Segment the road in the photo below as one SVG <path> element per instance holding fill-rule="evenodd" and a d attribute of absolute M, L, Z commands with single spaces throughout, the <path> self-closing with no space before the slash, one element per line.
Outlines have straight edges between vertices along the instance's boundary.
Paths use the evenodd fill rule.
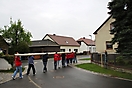
<path fill-rule="evenodd" d="M 16 80 L 11 80 L 7 82 L 0 85 L 0 88 L 33 88 L 131 88 L 132 86 L 132 81 L 128 81 L 109 77 L 96 74 L 93 74 L 92 72 L 79 69 L 73 66 L 74 67 L 68 67 L 59 69 L 55 71 L 54 69 L 53 71 L 53 60 L 49 60 L 48 65 L 48 71 L 47 73 L 43 73 L 42 70 L 43 65 L 41 60 L 35 60 L 35 64 L 37 72 L 37 73 L 34 77 L 32 74 L 32 69 L 29 76 L 25 75 L 24 74 L 24 78 L 22 79 L 17 78 Z M 26 65 L 25 63 L 24 65 Z"/>

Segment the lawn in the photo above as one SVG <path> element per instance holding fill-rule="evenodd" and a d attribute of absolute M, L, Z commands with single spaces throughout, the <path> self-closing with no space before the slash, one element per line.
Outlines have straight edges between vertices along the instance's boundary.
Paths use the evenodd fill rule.
<path fill-rule="evenodd" d="M 78 59 L 81 60 L 91 60 L 91 58 L 85 58 L 83 59 Z"/>
<path fill-rule="evenodd" d="M 83 69 L 95 72 L 104 74 L 109 75 L 113 77 L 118 77 L 132 80 L 132 74 L 126 73 L 124 72 L 120 72 L 109 69 L 104 68 L 99 66 L 95 64 L 89 63 L 84 63 L 86 64 L 82 64 L 76 65 L 76 66 Z"/>

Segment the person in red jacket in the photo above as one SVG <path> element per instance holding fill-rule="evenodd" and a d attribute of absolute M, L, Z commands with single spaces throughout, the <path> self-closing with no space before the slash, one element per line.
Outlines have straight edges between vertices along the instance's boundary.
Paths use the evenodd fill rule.
<path fill-rule="evenodd" d="M 69 66 L 69 65 L 70 53 L 68 53 L 67 52 L 66 57 L 67 66 Z"/>
<path fill-rule="evenodd" d="M 12 77 L 13 80 L 15 80 L 15 77 L 18 71 L 19 71 L 19 78 L 23 79 L 21 78 L 23 78 L 22 73 L 22 64 L 21 60 L 19 56 L 15 56 L 14 64 L 15 64 L 16 69 L 13 74 Z M 18 54 L 18 52 L 15 53 Z"/>
<path fill-rule="evenodd" d="M 57 62 L 59 57 L 57 53 L 57 51 L 54 55 L 54 69 L 57 70 Z"/>
<path fill-rule="evenodd" d="M 58 62 L 57 60 L 58 64 L 58 68 L 60 69 L 61 65 L 61 54 L 58 54 Z"/>
<path fill-rule="evenodd" d="M 74 52 L 71 52 L 70 55 L 69 59 L 70 57 L 70 64 L 74 63 L 73 62 L 74 56 Z"/>

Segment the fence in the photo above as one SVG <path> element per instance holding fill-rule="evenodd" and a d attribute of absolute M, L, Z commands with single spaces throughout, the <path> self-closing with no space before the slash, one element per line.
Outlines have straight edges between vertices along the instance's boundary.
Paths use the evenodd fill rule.
<path fill-rule="evenodd" d="M 104 53 L 92 53 L 91 56 L 91 62 L 92 62 L 102 65 L 100 66 L 110 65 L 114 65 L 114 67 L 117 63 L 117 62 L 116 58 L 121 55 L 119 54 L 108 54 L 108 56 L 106 58 Z"/>

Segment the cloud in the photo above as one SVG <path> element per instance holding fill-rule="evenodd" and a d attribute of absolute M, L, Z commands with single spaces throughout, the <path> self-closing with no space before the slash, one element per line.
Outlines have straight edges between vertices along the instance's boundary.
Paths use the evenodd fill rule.
<path fill-rule="evenodd" d="M 1 17 L 0 27 L 2 27 L 9 24 L 9 18 L 12 17 L 14 21 L 18 20 L 19 19 L 21 20 L 25 28 L 31 32 L 33 36 L 33 40 L 37 39 L 41 39 L 46 35 L 44 34 L 50 33 L 50 34 L 54 33 L 66 36 L 71 36 L 76 39 L 77 39 L 83 36 L 84 37 L 89 37 L 89 34 L 92 34 L 103 22 L 109 15 L 107 13 L 107 5 L 109 0 L 12 0 L 0 0 L 1 5 L 0 6 L 0 16 Z"/>

